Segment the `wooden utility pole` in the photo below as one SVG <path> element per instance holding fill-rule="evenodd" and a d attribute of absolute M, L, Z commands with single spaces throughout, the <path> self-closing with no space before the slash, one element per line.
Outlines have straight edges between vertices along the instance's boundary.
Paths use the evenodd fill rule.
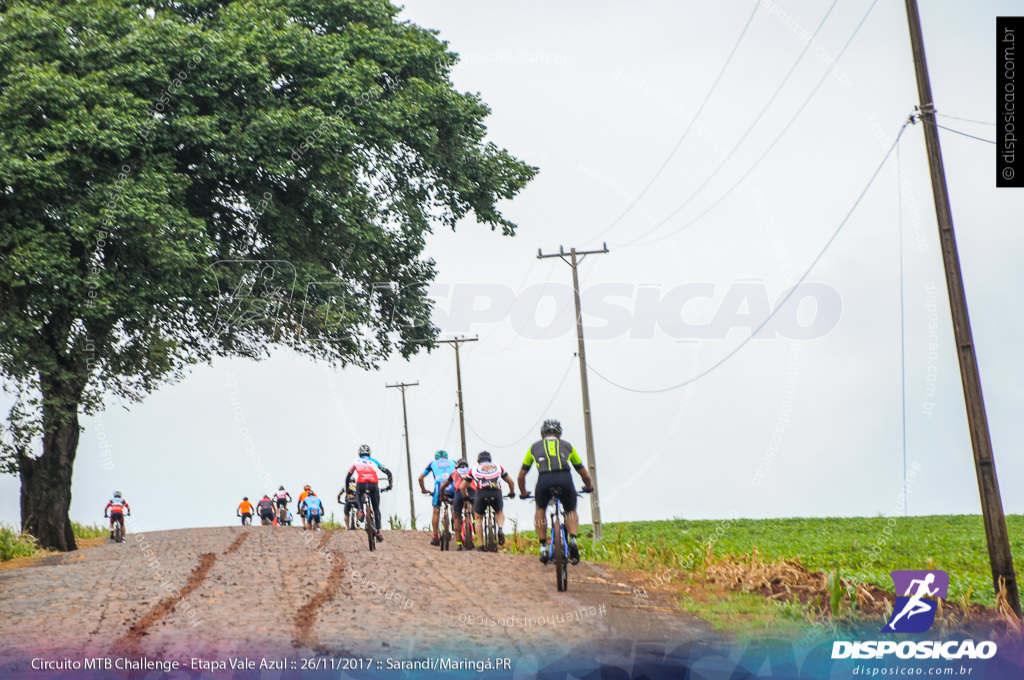
<path fill-rule="evenodd" d="M 466 446 L 464 415 L 463 405 L 459 351 L 459 343 L 464 342 L 477 341 L 479 337 L 470 338 L 460 337 L 460 338 L 438 341 L 442 343 L 452 344 L 455 348 L 457 380 L 457 391 L 460 426 L 461 450 L 462 458 L 468 460 Z"/>
<path fill-rule="evenodd" d="M 580 296 L 577 268 L 587 254 L 604 254 L 609 252 L 605 243 L 601 250 L 579 251 L 572 247 L 567 253 L 561 245 L 559 252 L 545 255 L 538 248 L 538 259 L 559 257 L 571 266 L 572 272 L 578 342 L 578 353 L 580 369 L 586 446 L 588 455 L 588 467 L 594 488 L 591 499 L 593 538 L 596 543 L 602 540 L 602 534 L 596 465 L 593 437 L 583 329 Z"/>
<path fill-rule="evenodd" d="M 905 0 L 920 100 L 920 112 L 925 139 L 949 300 L 978 483 L 988 549 L 995 588 L 998 593 L 1000 580 L 1004 580 L 1008 604 L 1019 618 L 1021 611 L 1008 535 L 999 489 L 967 307 L 957 250 L 931 91 L 916 0 Z"/>
<path fill-rule="evenodd" d="M 412 478 L 412 473 L 410 447 L 405 395 L 405 388 L 418 385 L 418 381 L 414 383 L 399 383 L 391 385 L 386 385 L 387 388 L 399 388 L 402 394 L 403 416 L 407 461 L 409 488 L 409 494 L 411 518 L 411 529 L 416 530 L 416 522 L 414 500 Z"/>

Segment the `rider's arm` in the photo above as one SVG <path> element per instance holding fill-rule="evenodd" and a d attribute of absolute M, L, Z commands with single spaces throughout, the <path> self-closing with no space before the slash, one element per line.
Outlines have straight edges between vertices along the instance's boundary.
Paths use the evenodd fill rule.
<path fill-rule="evenodd" d="M 587 470 L 583 464 L 582 460 L 575 448 L 573 446 L 569 459 L 570 464 L 571 464 L 580 476 L 584 484 L 584 490 L 589 491 L 593 488 L 592 480 Z"/>
<path fill-rule="evenodd" d="M 507 472 L 503 470 L 502 477 L 508 485 L 510 497 L 515 495 L 515 488 L 511 477 Z"/>
<path fill-rule="evenodd" d="M 384 472 L 388 479 L 388 488 L 393 487 L 393 475 L 391 471 L 378 463 L 378 466 L 382 472 Z"/>
<path fill-rule="evenodd" d="M 461 493 L 464 497 L 468 497 L 469 493 L 470 477 L 467 476 L 462 479 L 461 484 L 459 489 Z"/>
<path fill-rule="evenodd" d="M 426 475 L 426 470 L 418 476 L 418 482 L 421 490 L 424 494 L 429 493 L 424 484 L 424 480 Z"/>

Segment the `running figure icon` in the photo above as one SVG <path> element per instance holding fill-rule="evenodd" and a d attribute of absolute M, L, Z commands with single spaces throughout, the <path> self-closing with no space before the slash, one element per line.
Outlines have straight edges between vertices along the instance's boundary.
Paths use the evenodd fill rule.
<path fill-rule="evenodd" d="M 919 633 L 928 630 L 934 622 L 937 609 L 936 598 L 946 598 L 950 579 L 946 572 L 939 570 L 901 570 L 891 572 L 897 594 L 892 616 L 882 631 L 888 633 Z"/>

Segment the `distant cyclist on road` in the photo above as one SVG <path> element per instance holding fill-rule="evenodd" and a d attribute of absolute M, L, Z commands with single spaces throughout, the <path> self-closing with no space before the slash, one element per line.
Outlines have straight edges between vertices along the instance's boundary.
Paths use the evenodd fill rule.
<path fill-rule="evenodd" d="M 344 503 L 344 508 L 343 512 L 346 519 L 346 529 L 353 529 L 356 527 L 347 525 L 347 519 L 352 508 L 358 509 L 357 492 L 357 483 L 355 479 L 349 479 L 347 485 L 338 493 L 337 502 L 340 504 Z"/>
<path fill-rule="evenodd" d="M 304 506 L 303 503 L 306 497 L 311 494 L 311 489 L 310 485 L 305 485 L 303 492 L 299 495 L 298 500 L 297 509 L 303 522 L 303 527 L 305 530 L 307 526 L 306 523 L 305 515 L 303 511 Z"/>
<path fill-rule="evenodd" d="M 283 485 L 279 486 L 279 490 L 275 494 L 274 499 L 278 507 L 287 507 L 287 504 L 292 501 L 292 498 Z"/>
<path fill-rule="evenodd" d="M 302 508 L 306 522 L 307 528 L 312 529 L 314 528 L 313 520 L 315 517 L 318 524 L 321 522 L 323 514 L 323 505 L 320 499 L 314 492 L 310 491 L 309 495 L 304 499 Z"/>
<path fill-rule="evenodd" d="M 433 474 L 434 486 L 432 499 L 433 511 L 432 523 L 433 533 L 432 546 L 440 546 L 440 540 L 438 530 L 440 511 L 442 501 L 441 492 L 441 484 L 455 469 L 455 463 L 449 459 L 446 451 L 440 450 L 435 453 L 434 458 L 417 478 L 423 494 L 431 493 L 425 488 L 424 481 L 427 474 Z"/>
<path fill-rule="evenodd" d="M 503 532 L 503 497 L 500 483 L 502 479 L 507 483 L 509 491 L 508 498 L 514 498 L 515 492 L 512 480 L 504 468 L 492 461 L 491 453 L 483 451 L 478 454 L 477 464 L 471 471 L 469 477 L 463 479 L 461 486 L 462 494 L 469 494 L 470 481 L 475 482 L 477 488 L 474 506 L 474 522 L 477 536 L 482 536 L 482 519 L 487 506 L 493 507 L 495 514 L 499 545 L 504 545 L 505 539 Z M 486 545 L 480 544 L 477 549 L 483 551 L 487 549 Z"/>
<path fill-rule="evenodd" d="M 270 495 L 265 494 L 262 499 L 258 502 L 257 506 L 261 520 L 262 521 L 267 524 L 272 524 L 275 515 L 274 508 L 274 503 L 269 496 Z"/>
<path fill-rule="evenodd" d="M 242 518 L 242 525 L 245 525 L 247 518 L 250 522 L 254 512 L 254 506 L 249 501 L 248 497 L 243 497 L 242 501 L 239 505 L 236 514 L 237 516 Z"/>
<path fill-rule="evenodd" d="M 592 480 L 577 451 L 569 442 L 561 440 L 562 429 L 558 420 L 544 420 L 541 429 L 541 439 L 529 448 L 518 477 L 519 488 L 523 497 L 527 497 L 526 476 L 533 464 L 537 464 L 539 476 L 534 492 L 536 503 L 535 524 L 540 547 L 540 560 L 547 564 L 546 509 L 552 497 L 550 491 L 553 486 L 561 486 L 565 491 L 560 499 L 565 512 L 565 524 L 568 535 L 568 545 L 571 563 L 576 564 L 579 560 L 579 551 L 577 543 L 578 517 L 576 512 L 577 496 L 569 466 L 576 470 L 584 483 L 583 492 L 592 491 Z"/>
<path fill-rule="evenodd" d="M 380 496 L 378 470 L 387 476 L 388 484 L 385 491 L 390 490 L 393 486 L 393 474 L 378 461 L 371 457 L 370 447 L 364 444 L 359 447 L 359 457 L 349 470 L 345 482 L 346 488 L 353 478 L 357 484 L 357 505 L 359 509 L 359 520 L 362 521 L 364 517 L 363 506 L 363 496 L 365 490 L 369 494 L 375 522 L 376 537 L 378 541 L 383 541 L 381 529 Z"/>
<path fill-rule="evenodd" d="M 121 524 L 122 535 L 126 535 L 124 520 L 125 510 L 130 515 L 130 506 L 122 497 L 120 491 L 115 491 L 112 498 L 105 507 L 104 516 L 105 518 L 109 516 L 111 529 L 109 538 L 114 539 L 114 532 L 113 528 L 116 521 Z"/>
<path fill-rule="evenodd" d="M 465 459 L 459 459 L 456 463 L 456 468 L 441 485 L 441 492 L 446 494 L 448 489 L 454 489 L 454 499 L 452 504 L 454 532 L 456 537 L 457 551 L 464 550 L 462 539 L 462 520 L 464 504 L 468 501 L 472 505 L 475 501 L 476 485 L 471 476 L 471 468 Z M 461 490 L 463 480 L 468 478 L 470 482 L 466 495 Z"/>

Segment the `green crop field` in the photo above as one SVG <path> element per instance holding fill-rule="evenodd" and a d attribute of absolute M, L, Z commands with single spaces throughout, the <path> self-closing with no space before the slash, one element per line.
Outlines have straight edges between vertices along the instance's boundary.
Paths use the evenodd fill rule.
<path fill-rule="evenodd" d="M 686 571 L 700 565 L 708 545 L 716 556 L 742 556 L 756 550 L 767 561 L 795 560 L 811 571 L 831 572 L 837 568 L 842 578 L 872 584 L 891 592 L 890 570 L 937 568 L 950 574 L 950 600 L 958 600 L 970 592 L 970 601 L 993 606 L 995 598 L 981 516 L 924 516 L 916 517 L 747 519 L 725 520 L 671 520 L 604 524 L 604 541 L 598 545 L 583 537 L 580 542 L 583 558 L 623 568 L 653 570 L 672 568 Z M 1007 516 L 1012 551 L 1017 557 L 1017 569 L 1024 559 L 1024 515 Z M 580 530 L 585 536 L 589 528 Z"/>

